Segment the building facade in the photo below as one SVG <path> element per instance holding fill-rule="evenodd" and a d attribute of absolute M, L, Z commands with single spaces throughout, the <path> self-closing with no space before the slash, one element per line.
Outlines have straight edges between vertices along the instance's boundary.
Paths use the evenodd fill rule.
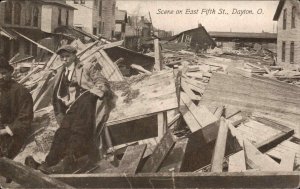
<path fill-rule="evenodd" d="M 37 44 L 33 43 L 51 35 L 55 28 L 60 26 L 73 25 L 73 16 L 74 8 L 66 4 L 64 0 L 43 0 L 39 1 L 31 0 L 7 0 L 7 1 L 0 3 L 0 54 L 4 55 L 8 59 L 14 56 L 18 53 L 21 55 L 28 55 L 35 56 L 37 53 Z"/>
<path fill-rule="evenodd" d="M 76 8 L 74 15 L 74 26 L 94 35 L 100 35 L 105 38 L 110 39 L 114 36 L 115 28 L 115 18 L 116 0 L 66 0 L 67 4 Z"/>
<path fill-rule="evenodd" d="M 284 66 L 288 66 L 292 64 L 300 64 L 300 2 L 297 0 L 280 0 L 276 11 L 273 20 L 278 21 L 277 26 L 277 63 Z"/>

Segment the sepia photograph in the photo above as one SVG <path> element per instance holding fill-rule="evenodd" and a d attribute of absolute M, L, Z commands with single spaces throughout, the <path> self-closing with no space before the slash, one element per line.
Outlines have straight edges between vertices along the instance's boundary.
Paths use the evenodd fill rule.
<path fill-rule="evenodd" d="M 0 189 L 19 188 L 193 188 L 259 188 L 296 189 L 300 187 L 300 0 L 64 0 L 0 0 Z"/>

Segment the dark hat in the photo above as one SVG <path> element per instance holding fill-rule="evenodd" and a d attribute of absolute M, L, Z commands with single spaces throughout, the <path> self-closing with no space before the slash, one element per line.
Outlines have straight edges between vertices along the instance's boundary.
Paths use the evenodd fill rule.
<path fill-rule="evenodd" d="M 0 56 L 0 69 L 5 69 L 11 72 L 13 72 L 14 68 L 10 65 L 9 64 L 9 63 L 4 57 Z"/>
<path fill-rule="evenodd" d="M 59 48 L 56 52 L 58 54 L 60 54 L 64 51 L 71 53 L 72 53 L 76 54 L 77 52 L 76 48 L 70 45 L 63 45 L 63 46 Z"/>

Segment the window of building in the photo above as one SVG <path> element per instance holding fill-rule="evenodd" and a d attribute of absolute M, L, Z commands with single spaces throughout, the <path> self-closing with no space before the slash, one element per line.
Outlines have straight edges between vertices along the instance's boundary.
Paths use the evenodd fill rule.
<path fill-rule="evenodd" d="M 69 24 L 69 10 L 67 10 L 66 13 L 66 26 L 70 25 Z"/>
<path fill-rule="evenodd" d="M 296 27 L 295 24 L 296 8 L 294 5 L 292 8 L 291 22 L 291 27 L 294 28 Z"/>
<path fill-rule="evenodd" d="M 30 6 L 28 6 L 25 11 L 26 11 L 25 14 L 25 25 L 27 26 L 31 26 L 32 12 L 32 7 Z"/>
<path fill-rule="evenodd" d="M 282 42 L 282 62 L 285 62 L 285 53 L 286 43 L 284 42 Z"/>
<path fill-rule="evenodd" d="M 81 5 L 82 4 L 85 4 L 85 0 L 80 0 Z"/>
<path fill-rule="evenodd" d="M 115 11 L 116 5 L 117 4 L 113 3 L 112 8 L 112 14 L 115 15 Z"/>
<path fill-rule="evenodd" d="M 16 2 L 14 6 L 14 24 L 19 25 L 20 25 L 21 21 L 21 4 L 17 2 Z"/>
<path fill-rule="evenodd" d="M 62 19 L 61 21 L 62 16 L 61 15 L 62 11 L 60 7 L 58 10 L 58 25 L 61 26 L 62 24 Z"/>
<path fill-rule="evenodd" d="M 79 0 L 74 0 L 74 4 L 79 4 Z"/>
<path fill-rule="evenodd" d="M 102 0 L 100 0 L 99 3 L 99 16 L 102 16 Z"/>
<path fill-rule="evenodd" d="M 290 63 L 294 63 L 294 42 L 291 42 L 290 47 Z"/>
<path fill-rule="evenodd" d="M 94 0 L 94 7 L 98 7 L 97 0 Z"/>
<path fill-rule="evenodd" d="M 97 28 L 95 27 L 93 27 L 93 35 L 97 35 Z"/>
<path fill-rule="evenodd" d="M 12 2 L 9 1 L 5 3 L 5 23 L 8 24 L 12 24 Z"/>
<path fill-rule="evenodd" d="M 33 25 L 34 27 L 38 27 L 39 17 L 39 11 L 38 7 L 34 7 L 33 10 Z"/>
<path fill-rule="evenodd" d="M 283 28 L 285 31 L 286 27 L 287 15 L 287 9 L 284 9 L 283 16 Z"/>

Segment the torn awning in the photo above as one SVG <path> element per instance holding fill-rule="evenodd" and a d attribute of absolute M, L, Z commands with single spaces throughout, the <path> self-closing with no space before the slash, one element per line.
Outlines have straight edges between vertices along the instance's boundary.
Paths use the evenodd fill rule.
<path fill-rule="evenodd" d="M 0 35 L 4 36 L 10 39 L 10 40 L 14 40 L 17 39 L 17 36 L 14 32 L 7 28 L 4 28 L 0 26 Z"/>

